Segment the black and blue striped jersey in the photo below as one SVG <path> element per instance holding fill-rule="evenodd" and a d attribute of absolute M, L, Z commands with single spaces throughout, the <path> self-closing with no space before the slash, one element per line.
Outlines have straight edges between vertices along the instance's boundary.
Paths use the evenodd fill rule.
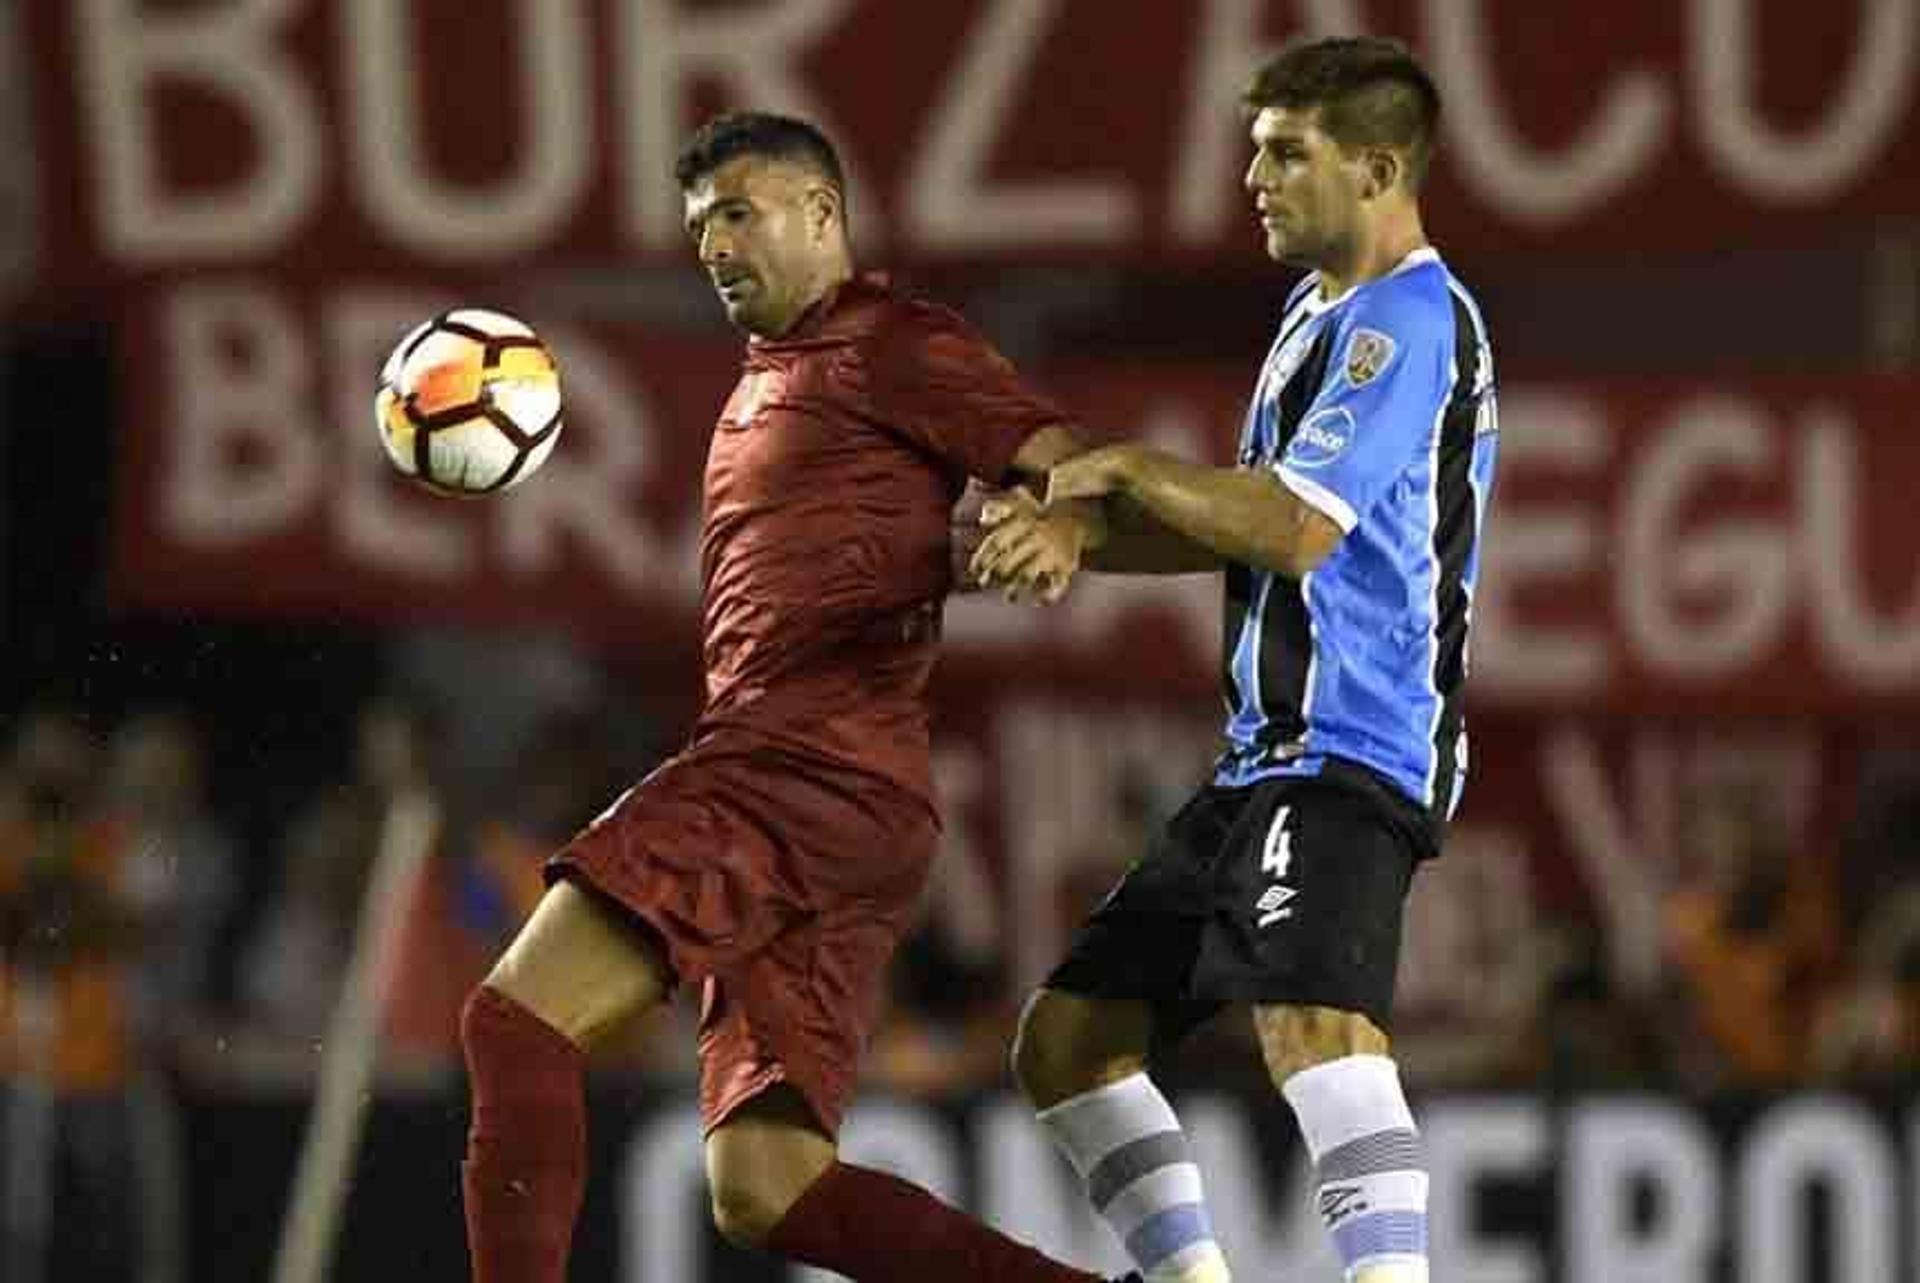
<path fill-rule="evenodd" d="M 1313 774 L 1333 763 L 1355 763 L 1382 777 L 1442 824 L 1457 804 L 1468 766 L 1461 694 L 1468 664 L 1468 632 L 1499 434 L 1493 363 L 1487 328 L 1473 299 L 1432 248 L 1422 248 L 1387 274 L 1326 300 L 1313 274 L 1294 289 L 1248 408 L 1238 454 L 1241 466 L 1273 470 L 1288 490 L 1339 525 L 1345 536 L 1320 565 L 1299 580 L 1238 563 L 1226 571 L 1224 648 L 1227 743 L 1214 782 L 1236 786 L 1277 774 Z"/>

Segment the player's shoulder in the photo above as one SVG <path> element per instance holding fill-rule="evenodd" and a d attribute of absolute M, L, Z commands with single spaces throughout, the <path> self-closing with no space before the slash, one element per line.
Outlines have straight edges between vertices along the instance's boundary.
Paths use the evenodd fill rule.
<path fill-rule="evenodd" d="M 888 343 L 909 346 L 944 340 L 982 341 L 976 328 L 955 308 L 915 290 L 889 282 L 883 294 L 876 295 L 873 332 Z"/>
<path fill-rule="evenodd" d="M 1008 368 L 1007 362 L 985 335 L 954 307 L 905 287 L 889 287 L 888 294 L 874 303 L 875 309 L 862 346 L 870 362 L 921 375 L 933 370 L 988 371 Z"/>
<path fill-rule="evenodd" d="M 1438 254 L 1429 249 L 1417 252 L 1393 271 L 1357 288 L 1342 307 L 1336 330 L 1344 337 L 1367 336 L 1387 350 L 1451 352 L 1457 343 L 1462 323 L 1457 283 Z"/>
<path fill-rule="evenodd" d="M 1435 251 L 1428 248 L 1416 252 L 1394 270 L 1357 288 L 1346 311 L 1355 322 L 1387 323 L 1408 331 L 1410 335 L 1430 331 L 1452 331 L 1454 320 L 1454 283 L 1451 273 Z"/>

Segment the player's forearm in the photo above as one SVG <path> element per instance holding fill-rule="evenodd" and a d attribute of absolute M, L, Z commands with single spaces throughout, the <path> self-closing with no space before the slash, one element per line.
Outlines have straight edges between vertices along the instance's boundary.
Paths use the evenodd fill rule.
<path fill-rule="evenodd" d="M 1152 519 L 1223 560 L 1244 563 L 1295 577 L 1305 573 L 1317 560 L 1306 539 L 1309 509 L 1268 472 L 1242 468 L 1220 468 L 1192 463 L 1157 451 L 1130 450 L 1120 473 L 1119 495 L 1139 505 Z"/>
<path fill-rule="evenodd" d="M 1176 574 L 1217 572 L 1225 562 L 1219 554 L 1162 523 L 1129 498 L 1111 495 L 1101 506 L 1105 517 L 1105 536 L 1098 544 L 1090 544 L 1085 559 L 1086 568 L 1099 572 L 1129 574 Z"/>
<path fill-rule="evenodd" d="M 1010 469 L 1023 485 L 1027 485 L 1037 497 L 1044 494 L 1047 474 L 1057 463 L 1085 452 L 1087 447 L 1075 434 L 1062 427 L 1048 426 L 1037 430 L 1029 436 L 1010 462 Z M 1059 509 L 1073 518 L 1084 531 L 1084 548 L 1090 552 L 1101 547 L 1107 539 L 1109 520 L 1103 504 L 1097 500 L 1074 500 L 1058 505 Z"/>

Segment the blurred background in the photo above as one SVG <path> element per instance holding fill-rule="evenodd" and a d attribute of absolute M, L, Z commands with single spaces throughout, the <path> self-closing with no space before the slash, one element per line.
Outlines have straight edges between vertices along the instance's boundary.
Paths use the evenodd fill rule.
<path fill-rule="evenodd" d="M 740 351 L 682 242 L 670 163 L 680 137 L 715 110 L 753 105 L 812 117 L 843 149 L 860 255 L 962 308 L 1090 428 L 1224 460 L 1290 278 L 1263 259 L 1238 177 L 1248 155 L 1234 100 L 1251 67 L 1296 34 L 1397 34 L 1426 58 L 1447 102 L 1428 228 L 1489 316 L 1502 380 L 1502 467 L 1475 621 L 1472 778 L 1446 857 L 1420 873 L 1410 913 L 1396 1041 L 1433 1151 L 1436 1277 L 1471 1281 L 1920 1280 L 1920 523 L 1920 4 L 1913 0 L 1615 0 L 947 0 L 16 0 L 0 5 L 0 429 L 6 695 L 0 757 L 0 1279 L 25 1283 L 288 1281 L 286 1225 L 320 1225 L 332 1278 L 465 1279 L 457 1173 L 465 1110 L 456 1007 L 537 895 L 539 858 L 672 748 L 697 708 L 697 497 L 703 443 Z M 904 951 L 847 1144 L 1092 1267 L 1118 1260 L 1008 1090 L 1003 1055 L 1018 999 L 1154 826 L 1205 773 L 1216 730 L 1217 585 L 1087 579 L 1053 612 L 956 601 L 937 693 L 947 846 L 921 925 Z M 568 429 L 545 471 L 508 496 L 464 504 L 403 490 L 376 447 L 369 401 L 386 350 L 419 319 L 457 302 L 518 314 L 553 344 L 566 376 Z M 594 1166 L 573 1278 L 686 1281 L 787 1277 L 714 1241 L 703 1224 L 688 1012 L 668 1011 L 597 1065 Z M 1304 1200 L 1298 1147 L 1237 1022 L 1221 1023 L 1163 1069 L 1187 1110 L 1228 1250 L 1248 1280 L 1337 1278 Z M 342 998 L 393 798 L 432 796 L 436 840 L 392 892 L 388 947 L 360 960 L 373 1039 L 343 1039 Z M 368 1062 L 338 1179 L 293 1197 L 321 1064 Z"/>

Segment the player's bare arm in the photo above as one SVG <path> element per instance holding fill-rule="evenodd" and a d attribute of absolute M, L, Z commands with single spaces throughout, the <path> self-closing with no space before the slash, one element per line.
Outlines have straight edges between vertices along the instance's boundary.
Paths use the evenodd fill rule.
<path fill-rule="evenodd" d="M 1137 444 L 1123 443 L 1083 453 L 1057 464 L 1049 474 L 1046 507 L 1070 501 L 1114 497 L 1136 504 L 1148 517 L 1222 559 L 1252 565 L 1295 578 L 1305 575 L 1330 554 L 1344 534 L 1334 521 L 1301 500 L 1270 473 L 1237 467 L 1222 468 L 1196 464 Z"/>
<path fill-rule="evenodd" d="M 1011 599 L 1034 598 L 1051 603 L 1065 593 L 1066 582 L 1040 584 L 1028 573 L 1017 551 L 1036 541 L 1056 540 L 1078 546 L 1078 566 L 1106 573 L 1149 574 L 1214 573 L 1224 565 L 1221 555 L 1162 523 L 1136 503 L 1116 494 L 1100 500 L 1077 500 L 1044 508 L 1024 493 L 1008 493 L 990 498 L 980 512 L 980 524 L 993 531 L 975 553 L 969 573 L 980 586 L 1001 587 Z"/>
<path fill-rule="evenodd" d="M 1078 535 L 1071 531 L 1059 531 L 1059 537 L 1081 538 L 1080 568 L 1105 573 L 1161 575 L 1218 572 L 1225 563 L 1219 554 L 1161 523 L 1136 503 L 1121 496 L 1109 496 L 1096 509 L 1104 529 L 1096 534 Z M 1025 492 L 999 494 L 987 500 L 979 514 L 979 523 L 993 532 L 994 546 L 983 544 L 971 573 L 986 586 L 1008 586 L 1031 593 L 1035 585 L 1021 581 L 997 558 L 999 549 L 1017 539 L 1042 536 L 1047 528 L 1074 525 L 1084 519 L 1086 500 L 1048 511 Z"/>
<path fill-rule="evenodd" d="M 1166 575 L 1219 572 L 1227 560 L 1216 551 L 1164 523 L 1134 500 L 1119 494 L 1107 496 L 1101 506 L 1107 522 L 1107 537 L 1084 558 L 1085 568 L 1102 573 Z"/>
<path fill-rule="evenodd" d="M 1010 470 L 1022 484 L 989 496 L 981 511 L 980 525 L 989 531 L 974 550 L 968 564 L 966 578 L 974 587 L 999 587 L 1010 600 L 1035 600 L 1049 604 L 1059 601 L 1088 551 L 1098 547 L 1106 537 L 1106 519 L 1099 500 L 1068 504 L 1052 513 L 1044 513 L 1035 496 L 1055 465 L 1086 450 L 1072 433 L 1060 427 L 1045 427 L 1033 433 L 1011 460 Z"/>

